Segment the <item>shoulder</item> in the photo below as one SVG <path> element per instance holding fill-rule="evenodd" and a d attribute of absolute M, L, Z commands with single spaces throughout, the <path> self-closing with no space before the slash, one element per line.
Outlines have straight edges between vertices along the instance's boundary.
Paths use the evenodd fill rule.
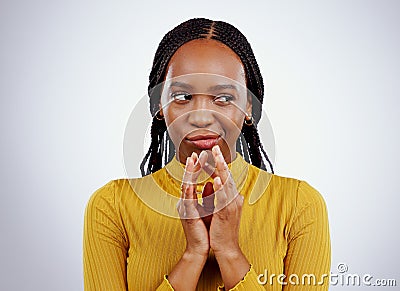
<path fill-rule="evenodd" d="M 308 182 L 299 179 L 272 174 L 251 165 L 249 173 L 249 178 L 253 194 L 254 197 L 254 192 L 268 197 L 265 198 L 276 200 L 286 204 L 292 205 L 293 208 L 298 209 L 313 205 L 317 205 L 325 207 L 325 203 L 323 197 L 319 191 L 313 187 Z"/>
<path fill-rule="evenodd" d="M 258 168 L 250 164 L 249 170 L 249 174 L 247 180 L 248 186 L 247 190 L 251 193 L 250 200 L 250 204 L 254 203 L 260 199 L 266 199 L 269 203 L 274 202 L 281 204 L 295 204 L 296 202 L 299 185 L 302 181 L 294 178 L 285 177 L 270 173 L 264 170 Z"/>
<path fill-rule="evenodd" d="M 307 205 L 312 204 L 325 204 L 323 197 L 320 192 L 313 187 L 307 182 L 305 181 L 299 180 L 299 182 L 297 192 L 297 199 L 300 205 L 301 204 Z"/>
<path fill-rule="evenodd" d="M 294 178 L 284 177 L 276 175 L 273 175 L 272 182 L 271 180 L 272 187 L 279 187 L 284 195 L 289 195 L 291 199 L 293 199 L 296 208 L 299 209 L 313 205 L 325 205 L 323 197 L 319 191 L 312 186 L 306 181 Z"/>
<path fill-rule="evenodd" d="M 164 168 L 154 173 L 138 178 L 129 178 L 114 180 L 109 182 L 94 192 L 88 204 L 88 208 L 94 208 L 95 211 L 100 211 L 115 215 L 124 219 L 129 219 L 136 215 L 143 214 L 143 211 L 152 210 L 158 213 L 161 213 L 171 217 L 178 217 L 176 206 L 179 198 L 178 187 L 171 186 L 171 181 L 164 176 L 166 176 Z"/>
<path fill-rule="evenodd" d="M 280 184 L 280 190 L 283 197 L 280 199 L 285 200 L 285 205 L 290 205 L 290 219 L 293 230 L 315 222 L 321 223 L 325 226 L 327 225 L 328 217 L 326 204 L 323 197 L 319 191 L 307 182 L 303 180 L 274 175 L 271 184 Z"/>
<path fill-rule="evenodd" d="M 87 244 L 99 243 L 101 239 L 110 242 L 120 242 L 127 248 L 128 237 L 120 211 L 120 205 L 118 201 L 119 193 L 119 189 L 126 179 L 122 179 L 120 180 L 113 180 L 107 183 L 95 191 L 91 196 L 86 206 L 84 217 L 84 236 Z"/>
<path fill-rule="evenodd" d="M 88 206 L 104 204 L 110 204 L 117 205 L 133 198 L 144 192 L 150 193 L 157 188 L 159 188 L 160 181 L 165 180 L 163 176 L 165 176 L 163 168 L 156 172 L 142 177 L 134 178 L 124 178 L 112 180 L 108 182 L 96 190 L 94 192 L 89 199 Z"/>
<path fill-rule="evenodd" d="M 117 180 L 112 180 L 108 182 L 96 190 L 94 192 L 91 196 L 87 204 L 87 209 L 95 207 L 96 208 L 115 208 L 119 201 L 127 192 L 131 191 L 130 182 L 129 184 L 129 179 L 115 179 Z"/>

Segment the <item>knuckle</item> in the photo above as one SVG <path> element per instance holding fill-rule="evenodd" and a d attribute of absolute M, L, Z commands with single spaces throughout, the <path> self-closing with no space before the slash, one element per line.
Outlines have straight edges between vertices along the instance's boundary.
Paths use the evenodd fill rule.
<path fill-rule="evenodd" d="M 185 198 L 183 202 L 183 204 L 185 208 L 189 208 L 193 203 L 191 200 L 193 199 Z"/>
<path fill-rule="evenodd" d="M 182 199 L 179 199 L 176 205 L 176 208 L 179 210 L 181 208 L 182 204 Z"/>
<path fill-rule="evenodd" d="M 225 194 L 223 193 L 221 193 L 218 198 L 218 202 L 223 205 L 226 205 L 227 201 L 227 198 Z"/>
<path fill-rule="evenodd" d="M 237 206 L 238 204 L 241 208 L 243 206 L 244 202 L 244 197 L 240 194 L 238 193 L 236 197 Z"/>
<path fill-rule="evenodd" d="M 227 185 L 231 188 L 236 188 L 235 185 L 235 183 L 233 179 L 232 175 L 229 175 L 228 179 L 227 180 Z"/>

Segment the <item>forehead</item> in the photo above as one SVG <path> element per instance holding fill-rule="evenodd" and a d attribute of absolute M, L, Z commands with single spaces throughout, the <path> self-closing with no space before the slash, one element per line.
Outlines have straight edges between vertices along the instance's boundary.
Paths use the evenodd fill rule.
<path fill-rule="evenodd" d="M 244 67 L 239 57 L 226 45 L 218 41 L 210 39 L 197 39 L 188 42 L 181 46 L 173 55 L 168 64 L 166 74 L 166 79 L 176 78 L 177 77 L 186 75 L 203 73 L 202 74 L 218 75 L 224 78 L 230 79 L 244 86 L 246 83 Z"/>

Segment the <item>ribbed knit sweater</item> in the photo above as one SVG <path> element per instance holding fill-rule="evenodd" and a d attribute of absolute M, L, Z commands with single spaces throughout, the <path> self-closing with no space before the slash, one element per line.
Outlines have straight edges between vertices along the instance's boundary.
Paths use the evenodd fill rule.
<path fill-rule="evenodd" d="M 166 277 L 180 259 L 185 249 L 186 240 L 176 207 L 181 191 L 181 180 L 185 166 L 175 159 L 159 171 L 141 178 L 113 180 L 99 189 L 92 195 L 85 212 L 83 257 L 84 265 L 84 283 L 86 291 L 97 290 L 173 290 Z M 228 165 L 239 192 L 245 197 L 240 224 L 239 244 L 251 267 L 247 274 L 232 290 L 328 290 L 331 250 L 326 206 L 321 195 L 306 182 L 270 174 L 247 163 L 238 153 L 236 159 Z M 216 259 L 211 251 L 199 280 L 197 290 L 222 290 L 223 284 Z M 210 178 L 200 178 L 197 187 L 199 192 Z"/>

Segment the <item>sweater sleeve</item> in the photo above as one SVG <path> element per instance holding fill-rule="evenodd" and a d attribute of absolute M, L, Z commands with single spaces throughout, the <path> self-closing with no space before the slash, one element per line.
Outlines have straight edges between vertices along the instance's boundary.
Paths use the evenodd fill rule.
<path fill-rule="evenodd" d="M 242 280 L 235 285 L 232 289 L 228 289 L 231 291 L 249 291 L 266 290 L 263 286 L 258 283 L 258 276 L 254 269 L 252 265 L 251 265 L 250 269 Z M 225 290 L 223 286 L 219 286 L 217 291 L 221 291 Z"/>
<path fill-rule="evenodd" d="M 157 291 L 172 291 L 174 290 L 172 286 L 168 280 L 167 275 L 164 275 L 163 281 L 156 290 Z"/>
<path fill-rule="evenodd" d="M 115 199 L 115 182 L 112 181 L 101 188 L 94 193 L 88 203 L 85 212 L 83 250 L 84 278 L 84 286 L 86 291 L 97 290 L 127 290 L 126 269 L 126 263 L 128 247 L 127 237 L 124 231 Z"/>
<path fill-rule="evenodd" d="M 295 209 L 291 219 L 288 225 L 287 252 L 284 261 L 284 274 L 275 274 L 281 276 L 279 282 L 275 279 L 274 284 L 280 284 L 283 291 L 306 291 L 310 290 L 321 291 L 326 291 L 329 287 L 329 280 L 331 255 L 329 229 L 327 212 L 325 203 L 320 193 L 304 181 L 300 181 L 297 188 L 296 201 Z M 229 290 L 235 291 L 248 290 L 261 290 L 276 289 L 268 284 L 263 285 L 258 282 L 258 275 L 251 265 L 250 270 L 239 283 L 235 287 Z M 217 290 L 224 290 L 222 286 Z"/>
<path fill-rule="evenodd" d="M 283 291 L 289 291 L 312 290 L 319 291 L 328 290 L 329 286 L 329 280 L 331 253 L 329 229 L 327 212 L 325 203 L 321 195 L 306 182 L 300 181 L 298 187 L 296 209 L 289 229 L 288 238 L 288 247 L 286 256 L 284 260 L 284 272 L 286 285 L 283 285 Z"/>
<path fill-rule="evenodd" d="M 88 203 L 86 208 L 84 222 L 83 256 L 84 274 L 84 287 L 85 291 L 99 291 L 103 290 L 124 291 L 128 290 L 127 283 L 127 259 L 129 247 L 129 242 L 119 208 L 117 181 L 111 181 L 93 194 Z M 165 275 L 157 289 L 159 291 L 169 291 L 173 289 Z"/>

